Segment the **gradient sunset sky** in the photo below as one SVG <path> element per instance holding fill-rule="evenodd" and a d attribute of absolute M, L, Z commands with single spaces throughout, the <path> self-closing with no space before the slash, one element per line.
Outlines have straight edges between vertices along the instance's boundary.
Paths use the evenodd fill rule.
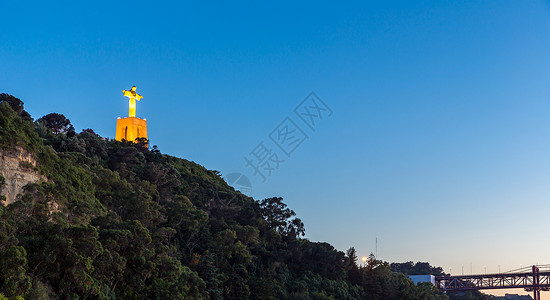
<path fill-rule="evenodd" d="M 550 87 L 550 2 L 543 1 L 404 1 L 311 2 L 279 1 L 268 3 L 249 2 L 167 1 L 0 1 L 0 91 L 19 97 L 35 119 L 52 111 L 65 114 L 78 131 L 89 127 L 102 136 L 114 138 L 117 117 L 126 117 L 128 101 L 121 92 L 134 86 L 144 98 L 137 104 L 137 117 L 147 118 L 149 139 L 164 153 L 192 160 L 222 174 L 240 173 L 250 179 L 254 199 L 281 196 L 306 224 L 306 238 L 315 241 L 325 241 L 344 251 L 353 245 L 362 256 L 374 251 L 377 236 L 379 258 L 390 262 L 427 261 L 454 274 L 471 273 L 498 272 L 535 264 L 550 264 Z M 245 161 L 260 143 L 284 160 L 264 181 Z M 306 138 L 288 156 L 269 137 L 288 117 Z M 332 112 L 318 119 L 313 129 L 293 111 L 313 91 Z"/>

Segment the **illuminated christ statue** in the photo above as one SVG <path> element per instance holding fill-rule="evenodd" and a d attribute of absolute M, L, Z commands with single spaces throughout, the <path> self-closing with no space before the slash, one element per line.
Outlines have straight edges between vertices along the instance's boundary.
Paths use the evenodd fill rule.
<path fill-rule="evenodd" d="M 129 117 L 135 117 L 136 107 L 136 100 L 140 101 L 141 98 L 144 98 L 141 95 L 137 94 L 135 85 L 129 90 L 123 90 L 123 92 L 124 96 L 129 98 Z"/>

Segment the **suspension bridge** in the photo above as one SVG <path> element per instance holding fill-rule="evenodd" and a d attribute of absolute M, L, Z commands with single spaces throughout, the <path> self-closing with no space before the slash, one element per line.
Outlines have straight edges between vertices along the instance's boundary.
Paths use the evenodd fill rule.
<path fill-rule="evenodd" d="M 438 289 L 444 291 L 463 291 L 474 290 L 497 289 L 503 289 L 520 288 L 533 293 L 534 300 L 540 300 L 540 291 L 550 291 L 550 265 L 533 265 L 533 266 L 496 274 L 470 275 L 448 276 L 435 276 L 435 284 Z"/>

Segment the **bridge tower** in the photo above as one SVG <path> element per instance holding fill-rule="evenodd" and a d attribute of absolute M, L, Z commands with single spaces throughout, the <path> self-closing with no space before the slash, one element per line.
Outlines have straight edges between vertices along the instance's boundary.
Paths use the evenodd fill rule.
<path fill-rule="evenodd" d="M 540 284 L 540 279 L 539 268 L 535 265 L 532 266 L 533 280 L 532 278 L 533 284 L 533 296 L 534 300 L 540 300 L 540 293 L 541 289 Z"/>

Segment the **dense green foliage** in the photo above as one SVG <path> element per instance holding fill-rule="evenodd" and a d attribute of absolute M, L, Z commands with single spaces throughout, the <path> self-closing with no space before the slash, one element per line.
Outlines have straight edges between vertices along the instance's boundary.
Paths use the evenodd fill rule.
<path fill-rule="evenodd" d="M 429 263 L 425 262 L 419 262 L 415 263 L 411 261 L 403 263 L 391 263 L 390 266 L 392 271 L 402 273 L 406 275 L 419 275 L 430 274 L 436 276 L 449 275 L 444 273 L 442 267 L 432 267 Z"/>
<path fill-rule="evenodd" d="M 27 185 L 25 193 L 14 203 L 0 210 L 0 297 L 35 299 L 448 299 L 429 284 L 414 285 L 404 274 L 391 271 L 394 266 L 371 257 L 365 266 L 358 266 L 354 248 L 344 253 L 325 243 L 313 242 L 303 239 L 304 225 L 279 197 L 256 201 L 236 191 L 225 183 L 217 172 L 207 170 L 196 163 L 162 154 L 154 146 L 150 151 L 144 142 L 124 143 L 102 138 L 89 129 L 77 134 L 64 116 L 52 113 L 35 122 L 20 108 L 0 98 L 0 149 L 10 151 L 20 147 L 34 154 L 38 161 L 37 171 L 48 178 L 47 182 Z M 4 98 L 18 104 L 10 95 L 2 94 Z"/>

